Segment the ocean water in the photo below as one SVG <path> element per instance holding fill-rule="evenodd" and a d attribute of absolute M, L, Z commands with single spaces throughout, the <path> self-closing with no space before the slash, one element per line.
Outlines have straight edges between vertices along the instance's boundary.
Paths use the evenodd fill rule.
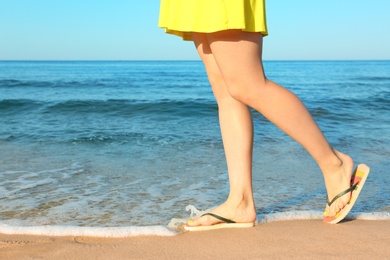
<path fill-rule="evenodd" d="M 186 209 L 209 209 L 222 203 L 227 196 L 229 188 L 217 114 L 218 110 L 201 61 L 0 61 L 0 232 L 40 234 L 82 234 L 104 236 L 123 236 L 147 234 L 164 235 L 176 234 L 166 228 L 171 219 L 187 219 L 190 214 Z M 330 142 L 335 148 L 351 155 L 357 163 L 365 163 L 370 166 L 371 172 L 365 187 L 349 218 L 370 219 L 390 219 L 390 65 L 390 61 L 265 61 L 266 76 L 291 90 L 303 100 Z M 321 173 L 307 152 L 259 114 L 253 111 L 255 131 L 253 186 L 259 222 L 295 219 L 321 218 L 326 194 Z"/>

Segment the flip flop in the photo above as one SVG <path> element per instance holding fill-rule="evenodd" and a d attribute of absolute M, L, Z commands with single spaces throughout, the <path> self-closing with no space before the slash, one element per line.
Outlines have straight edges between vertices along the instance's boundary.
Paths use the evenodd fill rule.
<path fill-rule="evenodd" d="M 208 215 L 220 220 L 224 222 L 225 223 L 221 223 L 207 226 L 189 226 L 185 225 L 183 230 L 190 231 L 203 231 L 219 229 L 228 228 L 247 228 L 252 227 L 256 224 L 254 222 L 244 223 L 236 223 L 236 222 L 229 219 L 227 219 L 212 213 L 206 213 L 201 216 L 203 216 Z"/>
<path fill-rule="evenodd" d="M 364 185 L 370 171 L 369 167 L 364 164 L 360 164 L 355 170 L 351 178 L 351 187 L 335 196 L 330 202 L 328 201 L 326 205 L 331 206 L 337 199 L 350 192 L 352 192 L 350 200 L 343 209 L 334 216 L 329 216 L 327 211 L 324 212 L 324 223 L 335 224 L 339 222 L 344 219 L 351 210 L 355 203 Z"/>

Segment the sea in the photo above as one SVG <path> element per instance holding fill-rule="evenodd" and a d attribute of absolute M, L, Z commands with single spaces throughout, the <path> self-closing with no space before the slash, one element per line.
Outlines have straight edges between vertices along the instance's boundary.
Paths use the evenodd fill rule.
<path fill-rule="evenodd" d="M 227 172 L 218 119 L 218 108 L 210 87 L 203 65 L 200 61 L 0 61 L 0 233 L 15 234 L 80 235 L 117 237 L 147 235 L 169 236 L 181 233 L 175 229 L 181 221 L 219 205 L 226 199 L 229 189 Z M 267 77 L 289 89 L 301 98 L 333 147 L 352 156 L 356 164 L 365 162 L 371 169 L 371 173 L 357 202 L 348 219 L 390 220 L 390 60 L 366 61 L 265 61 L 264 66 Z M 254 125 L 253 184 L 258 224 L 276 221 L 298 219 L 321 219 L 326 201 L 326 192 L 320 170 L 304 149 L 257 112 L 252 110 Z"/>

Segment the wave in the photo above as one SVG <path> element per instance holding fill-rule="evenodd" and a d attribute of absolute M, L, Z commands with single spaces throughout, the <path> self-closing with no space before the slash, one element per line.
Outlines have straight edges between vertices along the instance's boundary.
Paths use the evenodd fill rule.
<path fill-rule="evenodd" d="M 22 80 L 8 79 L 2 79 L 4 80 L 0 80 L 0 88 L 14 88 L 23 87 L 23 88 L 27 87 L 38 88 L 47 87 L 51 87 L 56 84 L 55 82 L 47 81 L 39 81 L 25 80 L 27 81 Z"/>
<path fill-rule="evenodd" d="M 49 225 L 45 226 L 22 226 L 10 225 L 0 222 L 0 233 L 12 235 L 33 235 L 56 236 L 78 236 L 101 237 L 121 238 L 126 237 L 131 237 L 148 235 L 155 236 L 173 236 L 182 233 L 180 226 L 185 223 L 186 219 L 173 219 L 168 226 L 139 226 L 117 227 L 91 227 L 69 226 L 53 226 Z M 273 222 L 295 220 L 321 220 L 323 216 L 321 211 L 290 211 L 286 212 L 274 213 L 258 217 L 257 225 L 259 225 Z M 373 212 L 371 213 L 358 213 L 350 214 L 345 220 L 360 220 L 383 221 L 390 221 L 390 212 Z"/>
<path fill-rule="evenodd" d="M 27 99 L 12 99 L 0 100 L 0 111 L 8 112 L 12 111 L 17 112 L 22 112 L 27 109 L 32 111 L 34 110 L 39 113 L 48 114 L 52 113 L 56 114 L 83 113 L 106 114 L 128 116 L 139 114 L 145 116 L 156 113 L 161 114 L 171 113 L 175 115 L 184 116 L 204 115 L 217 110 L 217 105 L 212 101 L 208 99 L 202 99 L 173 100 L 166 99 L 150 101 L 144 100 L 125 99 L 121 100 L 117 99 L 99 100 L 69 100 L 61 102 L 46 102 Z"/>
<path fill-rule="evenodd" d="M 390 109 L 388 105 L 389 96 L 390 92 L 388 93 L 381 93 L 381 95 L 374 96 L 370 97 L 348 98 L 323 99 L 312 101 L 308 101 L 307 103 L 311 113 L 316 116 L 325 117 L 337 117 L 343 114 L 347 115 L 345 119 L 355 120 L 354 116 L 357 112 L 361 112 L 367 110 L 374 110 L 378 113 L 385 111 Z"/>
<path fill-rule="evenodd" d="M 22 80 L 8 79 L 0 80 L 0 88 L 54 88 L 52 87 L 59 88 L 66 88 L 70 87 L 74 88 L 87 87 L 95 87 L 108 86 L 113 87 L 109 80 L 99 80 L 97 79 L 84 81 L 70 80 L 43 81 L 35 80 Z"/>
<path fill-rule="evenodd" d="M 273 213 L 271 214 L 258 216 L 258 223 L 261 224 L 280 221 L 297 220 L 323 219 L 323 213 L 318 211 L 290 211 L 288 212 Z M 373 212 L 371 213 L 364 212 L 360 213 L 351 213 L 344 219 L 349 220 L 358 220 L 356 219 L 363 220 L 385 220 L 390 221 L 390 212 Z"/>
<path fill-rule="evenodd" d="M 198 113 L 202 111 L 205 107 L 213 109 L 216 108 L 214 104 L 205 99 L 190 99 L 181 101 L 164 99 L 166 100 L 147 101 L 143 100 L 88 100 L 84 101 L 76 100 L 71 100 L 48 106 L 46 111 L 57 111 L 64 112 L 68 111 L 72 112 L 76 111 L 81 112 L 108 113 L 113 113 L 117 114 L 128 115 L 140 112 L 148 114 L 157 112 L 162 113 L 167 113 L 180 110 L 187 114 L 195 112 Z"/>
<path fill-rule="evenodd" d="M 8 112 L 13 111 L 18 111 L 22 112 L 26 110 L 33 110 L 41 107 L 45 105 L 45 102 L 36 101 L 27 99 L 3 99 L 5 100 L 0 100 L 0 111 Z"/>
<path fill-rule="evenodd" d="M 0 100 L 0 111 L 18 110 L 23 111 L 26 109 L 32 110 L 38 110 L 42 113 L 97 113 L 119 115 L 127 116 L 139 113 L 146 115 L 153 113 L 172 113 L 184 116 L 204 114 L 217 111 L 218 107 L 216 103 L 213 99 L 201 98 L 188 98 L 183 100 L 171 99 L 143 100 L 137 99 L 118 99 L 96 100 L 70 100 L 55 102 L 40 101 L 28 99 L 6 99 Z M 311 101 L 309 99 L 307 103 L 312 110 L 312 113 L 320 115 L 328 115 L 339 109 L 353 109 L 361 107 L 367 107 L 387 110 L 388 96 L 385 92 L 381 95 L 367 98 L 335 98 L 331 100 L 322 99 Z"/>
<path fill-rule="evenodd" d="M 358 77 L 352 78 L 359 81 L 371 81 L 380 82 L 384 82 L 388 83 L 390 81 L 390 77 L 386 76 L 366 76 L 362 77 Z"/>
<path fill-rule="evenodd" d="M 137 226 L 125 227 L 88 227 L 66 226 L 33 226 L 29 227 L 11 226 L 4 224 L 0 224 L 0 233 L 4 234 L 15 235 L 33 235 L 56 236 L 78 236 L 101 237 L 110 237 L 114 238 L 127 237 L 148 235 L 163 236 L 172 236 L 178 233 L 163 226 L 135 227 Z"/>

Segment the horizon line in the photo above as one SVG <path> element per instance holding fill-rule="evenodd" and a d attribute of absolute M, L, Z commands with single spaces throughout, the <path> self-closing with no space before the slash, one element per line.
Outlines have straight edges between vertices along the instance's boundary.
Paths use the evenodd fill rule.
<path fill-rule="evenodd" d="M 181 61 L 197 61 L 201 62 L 201 59 L 0 59 L 0 62 L 10 62 L 19 61 L 21 62 L 26 61 L 37 62 L 51 62 L 49 61 L 58 62 L 68 62 L 66 61 L 73 62 L 123 62 L 136 61 L 143 62 L 147 61 L 156 62 Z M 390 61 L 390 59 L 265 59 L 262 61 Z"/>

